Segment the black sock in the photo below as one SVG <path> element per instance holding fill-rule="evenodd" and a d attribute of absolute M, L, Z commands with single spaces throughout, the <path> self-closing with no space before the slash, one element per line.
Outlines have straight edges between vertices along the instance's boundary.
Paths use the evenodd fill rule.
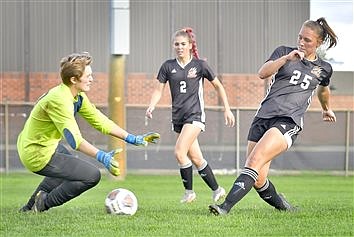
<path fill-rule="evenodd" d="M 188 163 L 187 165 L 183 166 L 180 167 L 180 174 L 182 179 L 183 185 L 186 190 L 192 190 L 193 188 L 193 174 L 192 163 Z"/>
<path fill-rule="evenodd" d="M 38 192 L 41 190 L 46 192 L 49 193 L 55 188 L 59 186 L 63 181 L 62 179 L 57 178 L 45 177 L 42 181 L 38 186 L 28 201 L 26 205 L 31 210 L 35 202 L 35 198 Z"/>
<path fill-rule="evenodd" d="M 238 202 L 250 191 L 258 177 L 258 173 L 254 170 L 250 168 L 245 167 L 244 169 L 235 181 L 231 189 L 225 199 L 225 200 L 221 205 L 222 208 L 228 211 Z"/>
<path fill-rule="evenodd" d="M 198 170 L 198 172 L 204 181 L 213 191 L 217 190 L 218 186 L 218 184 L 216 180 L 213 172 L 211 168 L 205 160 L 205 164 L 203 165 L 201 170 Z M 203 167 L 204 165 L 204 169 Z"/>
<path fill-rule="evenodd" d="M 273 184 L 267 178 L 266 182 L 261 188 L 257 189 L 256 190 L 261 198 L 266 202 L 277 209 L 281 209 L 282 210 L 285 208 L 282 201 L 277 193 L 275 188 Z"/>

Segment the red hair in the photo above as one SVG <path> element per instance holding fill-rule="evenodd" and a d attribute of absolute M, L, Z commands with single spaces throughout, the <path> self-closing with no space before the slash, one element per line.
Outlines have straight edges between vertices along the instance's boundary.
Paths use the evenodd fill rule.
<path fill-rule="evenodd" d="M 192 28 L 189 27 L 184 29 L 187 34 L 188 34 L 190 41 L 192 44 L 192 54 L 193 54 L 195 58 L 199 59 L 199 55 L 197 47 L 196 38 Z"/>

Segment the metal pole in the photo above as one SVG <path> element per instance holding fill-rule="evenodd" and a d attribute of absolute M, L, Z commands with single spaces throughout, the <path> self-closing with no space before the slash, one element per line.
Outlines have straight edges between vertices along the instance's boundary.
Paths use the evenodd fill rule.
<path fill-rule="evenodd" d="M 24 50 L 24 63 L 25 83 L 25 101 L 30 101 L 30 64 L 31 60 L 30 51 L 31 45 L 30 36 L 32 32 L 31 33 L 30 14 L 30 6 L 31 2 L 29 1 L 24 1 L 24 28 L 23 26 L 24 32 L 23 31 L 24 37 L 24 41 L 23 39 L 24 45 L 23 44 Z"/>
<path fill-rule="evenodd" d="M 346 114 L 346 137 L 345 154 L 345 176 L 348 176 L 349 170 L 349 146 L 350 130 L 350 111 L 347 111 Z"/>
<path fill-rule="evenodd" d="M 122 128 L 126 130 L 125 102 L 124 95 L 124 89 L 125 67 L 125 55 L 112 55 L 111 58 L 110 70 L 109 85 L 109 110 L 110 118 Z M 119 139 L 110 136 L 109 149 L 114 149 L 118 147 L 123 148 L 123 151 L 114 157 L 119 161 L 120 169 L 121 173 L 119 177 L 120 179 L 124 179 L 126 175 L 126 146 L 125 142 Z"/>
<path fill-rule="evenodd" d="M 240 109 L 237 109 L 236 112 L 236 173 L 237 177 L 239 175 L 240 167 L 240 131 L 239 133 L 240 129 Z"/>
<path fill-rule="evenodd" d="M 6 99 L 5 106 L 5 171 L 7 175 L 9 172 L 9 111 L 8 106 L 9 108 L 8 102 Z"/>
<path fill-rule="evenodd" d="M 129 55 L 130 20 L 129 22 L 130 15 L 129 4 L 130 6 L 129 0 L 111 0 L 111 13 L 110 17 L 111 29 L 111 58 L 110 65 L 109 88 L 109 102 L 110 118 L 122 128 L 126 130 L 125 96 L 124 94 L 125 88 L 124 84 L 125 78 L 125 55 Z M 114 149 L 118 147 L 123 148 L 123 151 L 115 157 L 119 162 L 121 174 L 117 179 L 125 179 L 127 169 L 126 166 L 126 144 L 123 140 L 111 137 L 109 144 L 110 149 Z"/>

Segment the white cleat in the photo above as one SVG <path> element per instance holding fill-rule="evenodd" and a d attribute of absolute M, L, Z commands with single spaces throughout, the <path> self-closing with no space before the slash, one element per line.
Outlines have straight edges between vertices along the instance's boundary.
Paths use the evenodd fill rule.
<path fill-rule="evenodd" d="M 219 186 L 217 190 L 213 191 L 212 198 L 214 202 L 216 202 L 225 197 L 226 195 L 225 189 Z"/>
<path fill-rule="evenodd" d="M 196 198 L 196 193 L 192 190 L 186 190 L 185 193 L 180 201 L 182 203 L 189 203 L 193 202 Z"/>

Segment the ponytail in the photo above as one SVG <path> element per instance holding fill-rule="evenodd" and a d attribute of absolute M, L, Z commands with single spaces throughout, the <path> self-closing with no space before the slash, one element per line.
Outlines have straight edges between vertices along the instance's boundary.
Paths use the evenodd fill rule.
<path fill-rule="evenodd" d="M 188 34 L 190 41 L 192 44 L 192 53 L 195 58 L 199 59 L 199 55 L 197 47 L 196 38 L 192 28 L 185 28 L 185 32 Z"/>
<path fill-rule="evenodd" d="M 332 48 L 330 47 L 335 47 L 337 44 L 337 37 L 333 30 L 330 27 L 325 19 L 325 18 L 322 17 L 316 20 L 316 22 L 321 26 L 323 30 L 322 39 L 324 43 L 328 43 L 328 45 L 329 45 L 327 49 Z"/>

